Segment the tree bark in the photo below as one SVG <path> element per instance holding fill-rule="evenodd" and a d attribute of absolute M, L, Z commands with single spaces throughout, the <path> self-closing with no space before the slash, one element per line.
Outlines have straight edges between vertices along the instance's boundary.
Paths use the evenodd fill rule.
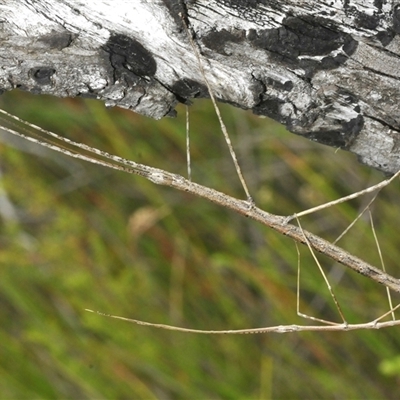
<path fill-rule="evenodd" d="M 112 0 L 95 0 L 84 2 L 77 0 L 0 0 L 0 90 L 5 91 L 18 88 L 35 93 L 51 94 L 60 97 L 84 96 L 100 99 L 108 106 L 121 106 L 154 118 L 174 115 L 177 102 L 188 102 L 192 98 L 209 96 L 193 43 L 198 48 L 207 80 L 214 94 L 219 100 L 272 118 L 284 124 L 290 131 L 321 143 L 353 152 L 365 164 L 390 174 L 400 170 L 400 113 L 398 104 L 400 97 L 400 6 L 395 0 L 333 0 L 328 2 L 317 0 Z"/>

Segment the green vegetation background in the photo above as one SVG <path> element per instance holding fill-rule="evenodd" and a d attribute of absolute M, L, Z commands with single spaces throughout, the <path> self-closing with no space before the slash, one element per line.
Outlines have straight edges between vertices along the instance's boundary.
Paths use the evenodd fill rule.
<path fill-rule="evenodd" d="M 239 329 L 288 324 L 313 324 L 296 315 L 296 275 L 298 256 L 293 242 L 264 227 L 194 196 L 157 186 L 141 178 L 84 163 L 2 134 L 0 146 L 0 394 L 1 399 L 233 399 L 246 398 L 395 399 L 399 397 L 400 345 L 399 328 L 343 333 L 306 333 L 223 336 L 187 334 L 139 326 L 85 312 L 85 308 L 137 319 L 201 329 Z M 361 166 L 352 155 L 306 141 L 288 133 L 275 123 L 225 106 L 222 111 L 256 204 L 276 214 L 288 215 L 367 187 L 383 178 L 381 174 Z M 178 108 L 178 118 L 154 121 L 120 109 L 106 110 L 102 104 L 92 100 L 63 100 L 14 92 L 1 95 L 0 107 L 29 121 L 66 136 L 133 160 L 186 176 L 184 107 Z M 190 108 L 193 180 L 242 198 L 243 194 L 213 112 L 208 101 L 198 101 Z M 389 309 L 384 288 L 321 257 L 321 262 L 327 273 L 349 323 L 369 322 Z M 383 191 L 371 209 L 387 270 L 399 277 L 399 190 L 397 182 Z M 301 249 L 301 310 L 309 315 L 341 322 L 324 283 L 306 248 Z M 370 201 L 365 197 L 302 219 L 303 226 L 333 241 Z M 367 213 L 339 244 L 377 266 L 381 266 Z"/>

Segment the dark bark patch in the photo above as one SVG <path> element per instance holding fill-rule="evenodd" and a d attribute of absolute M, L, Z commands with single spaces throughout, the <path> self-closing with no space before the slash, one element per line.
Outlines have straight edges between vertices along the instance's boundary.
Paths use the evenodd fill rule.
<path fill-rule="evenodd" d="M 323 128 L 316 132 L 311 132 L 303 133 L 302 136 L 319 143 L 344 149 L 348 149 L 352 144 L 362 129 L 364 124 L 364 117 L 359 114 L 350 120 L 333 120 L 327 121 L 332 128 L 327 127 Z M 299 125 L 303 126 L 312 125 L 314 121 L 306 120 L 300 121 L 295 115 L 291 115 L 284 111 L 285 101 L 281 99 L 270 97 L 263 100 L 252 110 L 254 114 L 267 116 L 285 125 L 288 130 L 295 131 L 294 127 Z M 343 94 L 343 98 L 348 105 L 353 104 L 352 109 L 358 113 L 360 112 L 360 107 L 358 106 L 356 97 L 351 94 Z"/>
<path fill-rule="evenodd" d="M 349 121 L 345 121 L 342 123 L 343 131 L 346 137 L 349 144 L 354 140 L 362 129 L 364 125 L 364 119 L 363 117 L 360 113 L 358 116 L 354 118 Z"/>
<path fill-rule="evenodd" d="M 77 97 L 85 98 L 90 99 L 97 99 L 98 97 L 99 96 L 95 93 L 91 91 L 87 91 L 89 92 L 82 92 L 77 95 Z"/>
<path fill-rule="evenodd" d="M 38 40 L 40 42 L 44 44 L 50 49 L 62 50 L 70 45 L 73 39 L 73 34 L 69 32 L 65 31 L 66 32 L 60 32 L 52 31 L 52 33 L 45 35 L 41 36 Z"/>
<path fill-rule="evenodd" d="M 270 77 L 268 77 L 265 82 L 266 85 L 274 88 L 275 89 L 282 91 L 286 91 L 290 92 L 293 88 L 294 85 L 292 81 L 287 81 L 283 83 L 279 81 L 275 80 Z"/>
<path fill-rule="evenodd" d="M 238 31 L 235 33 L 229 32 L 224 29 L 220 31 L 211 31 L 209 34 L 202 38 L 202 43 L 210 49 L 215 51 L 220 54 L 225 55 L 229 55 L 225 51 L 225 45 L 229 42 L 238 43 L 244 40 L 245 36 L 244 35 L 244 31 Z"/>
<path fill-rule="evenodd" d="M 287 42 L 290 47 L 296 47 L 301 54 L 315 56 L 326 54 L 338 49 L 344 42 L 345 37 L 343 33 L 337 32 L 330 27 L 324 26 L 330 23 L 327 20 L 322 18 L 305 16 L 306 17 L 288 17 L 283 22 L 283 37 Z"/>
<path fill-rule="evenodd" d="M 52 82 L 51 78 L 54 74 L 56 72 L 54 68 L 44 66 L 42 67 L 37 67 L 30 69 L 29 74 L 29 76 L 33 78 L 38 85 L 50 85 Z"/>
<path fill-rule="evenodd" d="M 400 5 L 399 5 L 394 9 L 393 16 L 392 29 L 398 34 L 400 34 Z"/>
<path fill-rule="evenodd" d="M 369 15 L 365 13 L 359 12 L 358 11 L 354 14 L 356 14 L 355 22 L 358 27 L 361 28 L 372 30 L 376 30 L 379 24 L 380 20 L 380 19 L 379 15 L 373 14 L 374 15 Z"/>
<path fill-rule="evenodd" d="M 209 93 L 207 87 L 203 84 L 193 80 L 189 79 L 182 79 L 175 82 L 171 88 L 171 91 L 177 96 L 178 100 L 185 103 L 187 99 L 194 98 L 204 98 L 209 97 Z"/>
<path fill-rule="evenodd" d="M 386 47 L 393 39 L 395 35 L 395 32 L 391 30 L 387 30 L 389 31 L 382 31 L 378 33 L 375 37 L 379 40 L 384 47 Z"/>
<path fill-rule="evenodd" d="M 385 0 L 374 0 L 374 6 L 379 10 L 377 11 L 382 12 L 383 2 Z"/>
<path fill-rule="evenodd" d="M 333 69 L 337 68 L 344 63 L 345 63 L 348 58 L 344 54 L 340 54 L 333 57 L 329 56 L 325 57 L 321 60 L 320 65 L 321 69 Z"/>
<path fill-rule="evenodd" d="M 290 124 L 290 122 L 287 118 L 283 117 L 281 112 L 281 108 L 286 102 L 282 100 L 277 98 L 269 98 L 262 101 L 252 110 L 254 114 L 259 115 L 267 116 L 277 121 L 286 125 Z"/>
<path fill-rule="evenodd" d="M 276 61 L 295 68 L 302 68 L 305 72 L 305 77 L 310 78 L 317 71 L 323 69 L 334 69 L 344 64 L 351 55 L 356 51 L 358 44 L 350 35 L 336 30 L 331 21 L 320 17 L 303 16 L 305 17 L 289 17 L 284 20 L 281 27 L 273 29 L 249 30 L 246 35 L 246 31 L 239 31 L 229 32 L 225 30 L 211 32 L 201 40 L 208 48 L 226 56 L 226 46 L 227 42 L 238 43 L 246 40 L 255 48 L 264 50 L 269 52 L 269 56 Z M 236 2 L 229 2 L 231 6 L 235 7 Z"/>
<path fill-rule="evenodd" d="M 330 146 L 340 148 L 345 150 L 349 148 L 352 144 L 362 129 L 364 124 L 364 119 L 362 115 L 358 115 L 357 117 L 348 121 L 343 121 L 341 124 L 343 129 L 327 130 L 323 130 L 316 132 L 312 132 L 306 135 L 307 138 L 316 142 Z"/>
<path fill-rule="evenodd" d="M 343 46 L 343 51 L 344 51 L 346 55 L 350 57 L 356 50 L 358 46 L 358 41 L 354 40 L 351 36 L 347 36 L 344 41 Z"/>
<path fill-rule="evenodd" d="M 274 29 L 261 30 L 256 32 L 252 32 L 246 37 L 254 47 L 268 51 L 273 59 L 290 66 L 303 68 L 306 72 L 306 76 L 311 77 L 318 69 L 334 69 L 346 62 L 347 58 L 353 54 L 357 47 L 357 42 L 350 35 L 335 30 L 330 21 L 320 17 L 315 17 L 305 16 L 303 17 L 289 17 L 284 20 L 281 27 Z M 317 61 L 311 57 L 323 57 Z M 337 52 L 341 47 L 344 53 Z"/>
<path fill-rule="evenodd" d="M 328 130 L 326 131 L 322 131 L 314 132 L 308 135 L 307 134 L 307 138 L 318 143 L 326 145 L 333 147 L 344 149 L 348 146 L 347 142 L 341 130 Z"/>
<path fill-rule="evenodd" d="M 157 64 L 150 51 L 149 51 L 137 41 L 125 35 L 119 34 L 113 34 L 109 39 L 104 48 L 110 55 L 110 61 L 115 71 L 115 78 L 119 79 L 122 77 L 132 84 L 139 80 L 139 77 L 151 77 L 155 75 L 157 68 Z"/>

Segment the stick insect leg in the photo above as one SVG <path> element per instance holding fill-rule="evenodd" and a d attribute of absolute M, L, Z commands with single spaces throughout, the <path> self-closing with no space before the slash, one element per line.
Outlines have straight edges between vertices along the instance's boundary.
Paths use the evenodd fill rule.
<path fill-rule="evenodd" d="M 333 206 L 356 198 L 362 195 L 376 191 L 382 189 L 389 184 L 398 177 L 400 176 L 400 170 L 390 178 L 385 180 L 377 184 L 360 191 L 344 197 L 338 199 L 306 210 L 286 217 L 285 223 L 287 223 L 296 218 L 298 218 Z"/>
<path fill-rule="evenodd" d="M 342 324 L 348 325 L 345 318 L 340 305 L 335 295 L 328 279 L 314 251 L 311 246 L 307 237 L 304 232 L 300 223 L 299 219 L 297 217 L 297 222 L 299 227 L 303 233 L 305 241 L 314 260 L 317 265 L 320 272 L 325 282 L 335 305 L 342 320 Z M 331 325 L 341 325 L 334 322 L 321 319 L 304 314 L 300 312 L 300 276 L 301 265 L 300 262 L 300 253 L 297 242 L 295 242 L 297 251 L 298 259 L 297 289 L 297 314 L 301 317 Z"/>
<path fill-rule="evenodd" d="M 231 141 L 226 126 L 223 121 L 218 105 L 210 84 L 206 75 L 204 67 L 201 59 L 201 55 L 199 50 L 196 44 L 193 39 L 193 35 L 190 30 L 188 23 L 182 15 L 181 15 L 184 26 L 192 48 L 194 52 L 197 59 L 198 63 L 199 70 L 203 78 L 208 90 L 215 111 L 218 118 L 222 133 L 223 133 L 225 141 L 226 142 L 238 176 L 246 195 L 248 201 L 250 205 L 254 205 L 254 201 L 250 194 L 248 187 L 246 183 L 235 152 Z"/>
<path fill-rule="evenodd" d="M 185 106 L 186 116 L 186 148 L 187 166 L 187 170 L 188 180 L 191 181 L 191 163 L 190 144 L 190 124 L 189 113 L 189 109 L 188 105 Z"/>

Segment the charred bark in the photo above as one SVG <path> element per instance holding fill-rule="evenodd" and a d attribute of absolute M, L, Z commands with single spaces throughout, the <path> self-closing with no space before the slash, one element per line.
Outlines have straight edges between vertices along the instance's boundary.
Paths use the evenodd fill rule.
<path fill-rule="evenodd" d="M 75 0 L 0 0 L 0 87 L 3 91 L 17 88 L 40 94 L 44 93 L 62 97 L 84 96 L 100 99 L 108 106 L 121 106 L 156 119 L 173 114 L 177 102 L 188 102 L 195 97 L 207 97 L 208 93 L 189 34 L 201 53 L 201 61 L 213 92 L 219 100 L 272 118 L 284 124 L 292 132 L 321 143 L 356 153 L 363 163 L 391 174 L 400 169 L 400 113 L 398 103 L 400 96 L 400 6 L 395 0 L 337 0 L 326 2 L 311 0 L 171 0 L 128 1 L 124 0 L 82 2 Z"/>

